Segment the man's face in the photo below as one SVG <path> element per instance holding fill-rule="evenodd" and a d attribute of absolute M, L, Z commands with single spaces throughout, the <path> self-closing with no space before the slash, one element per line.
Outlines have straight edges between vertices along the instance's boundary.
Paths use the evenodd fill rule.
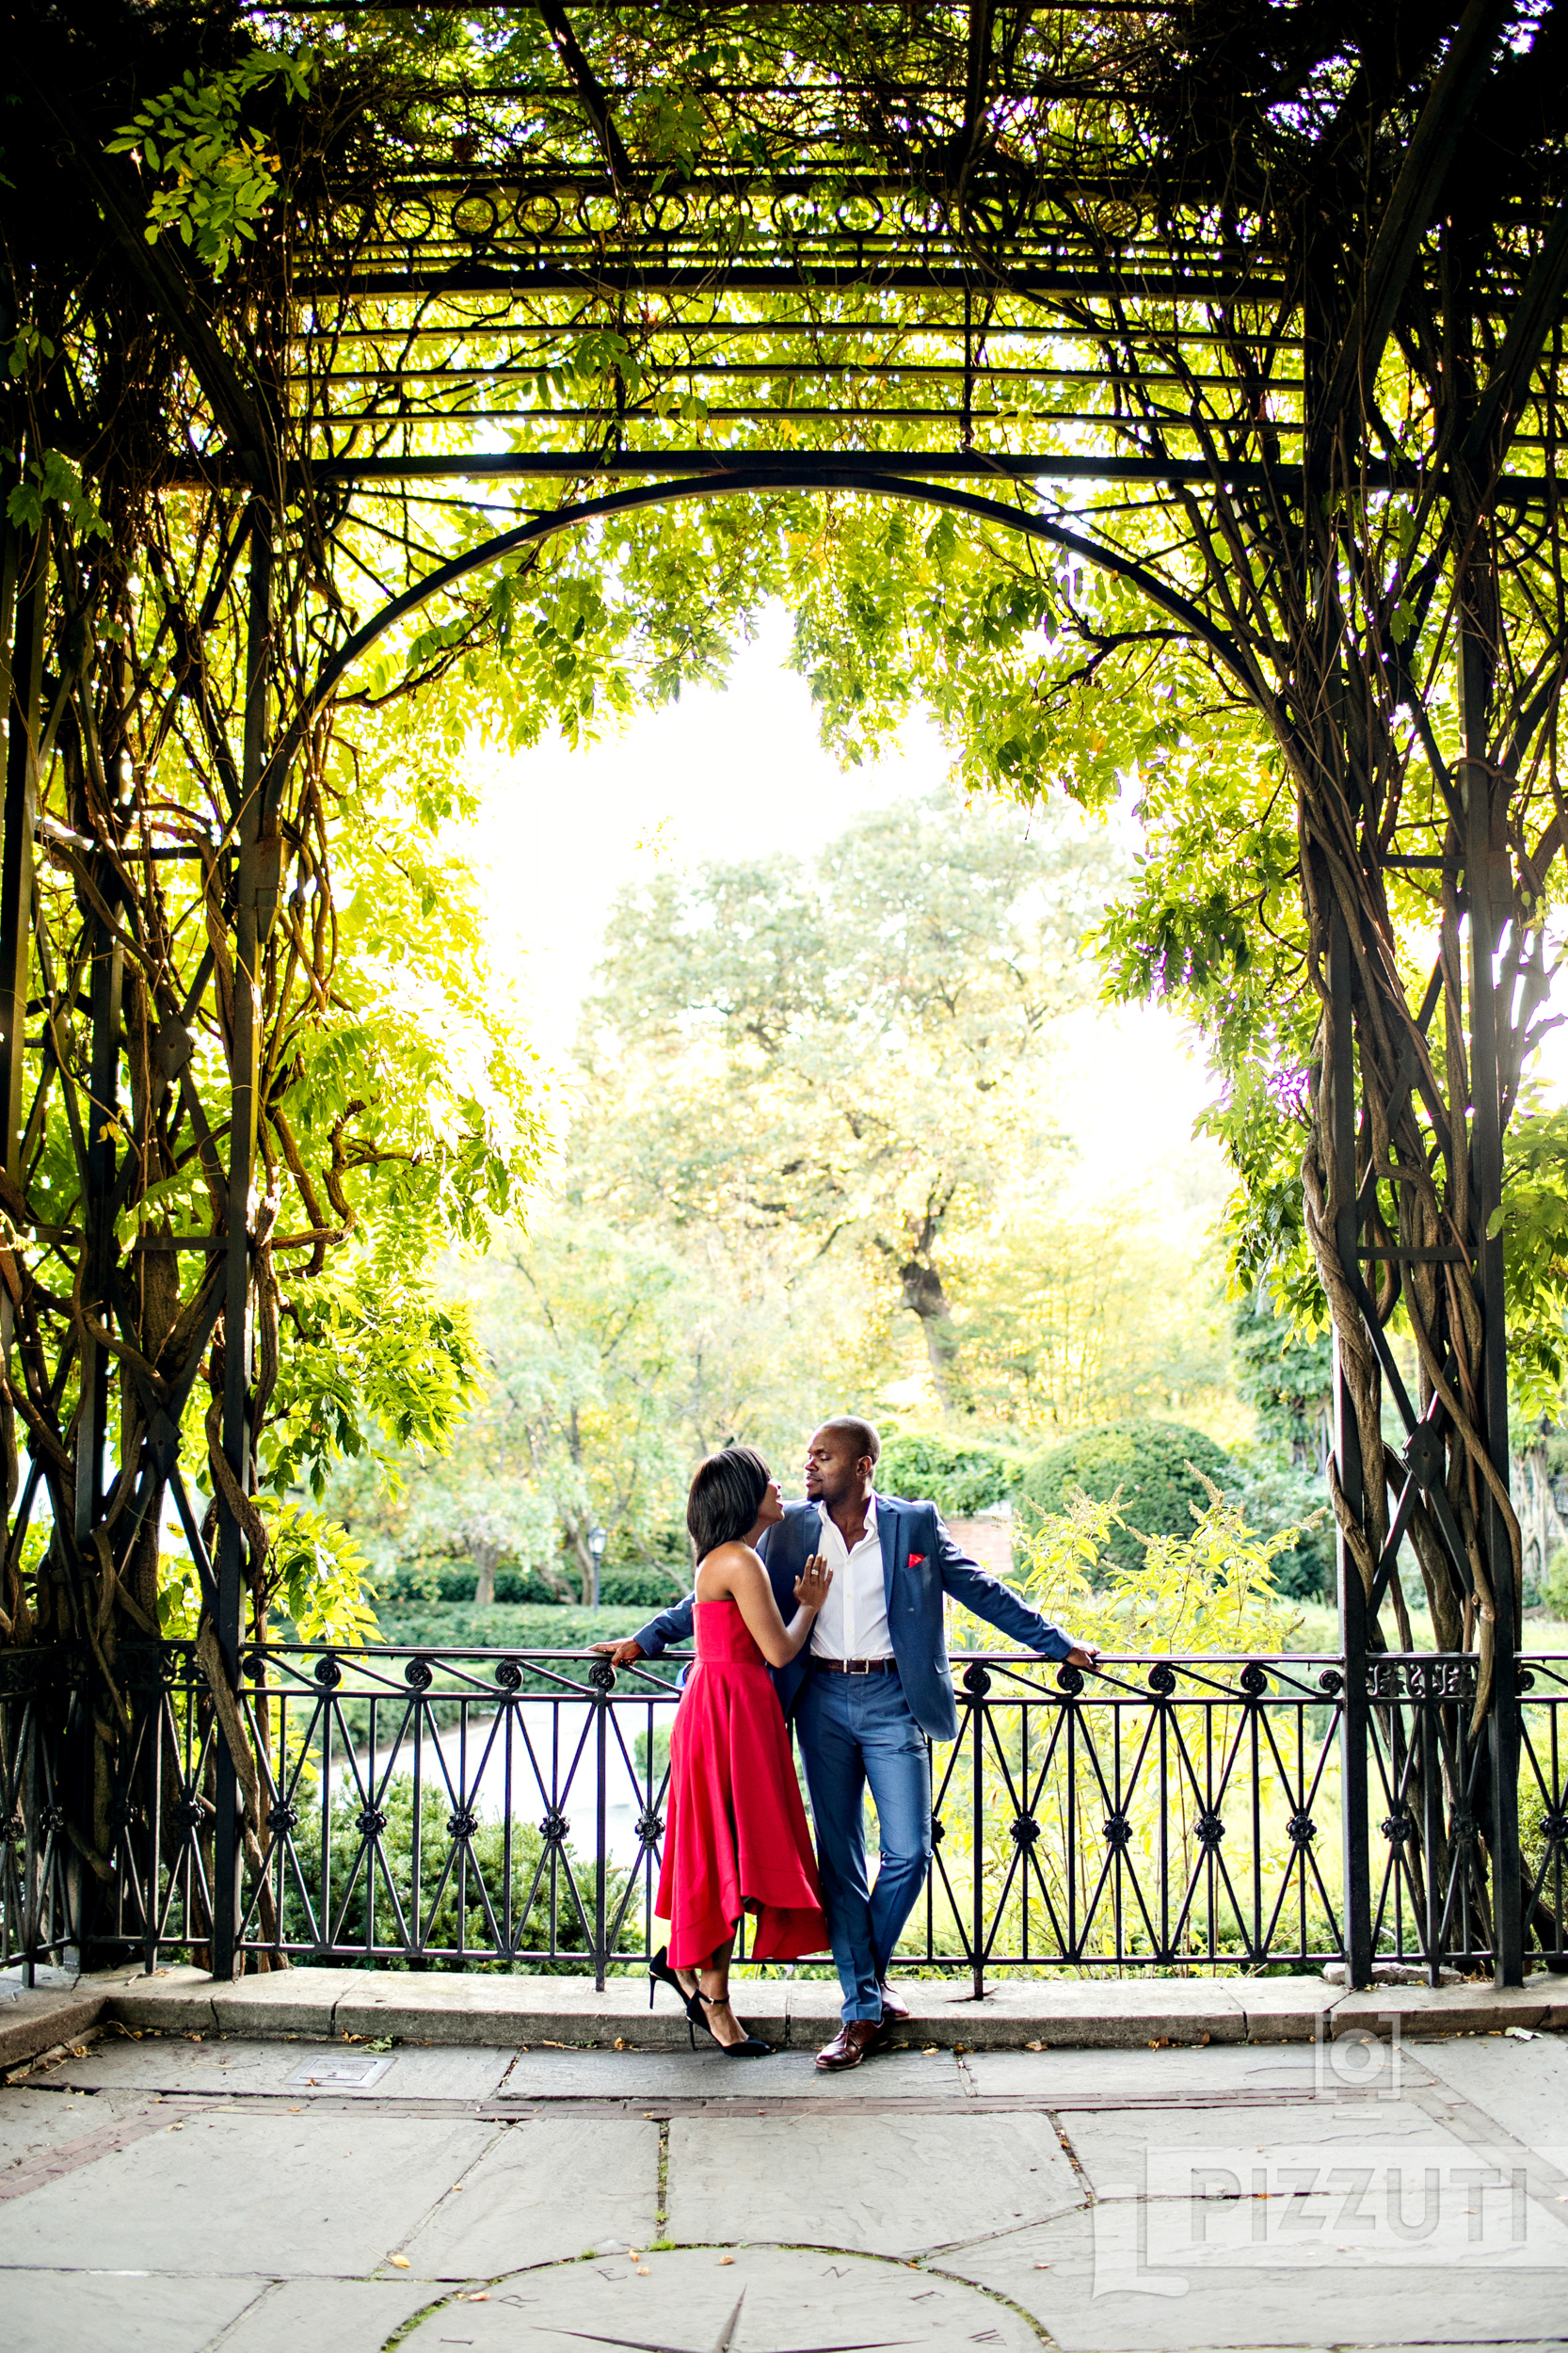
<path fill-rule="evenodd" d="M 809 1440 L 806 1460 L 806 1493 L 809 1500 L 825 1502 L 830 1509 L 857 1492 L 870 1461 L 856 1456 L 853 1441 L 845 1432 L 820 1428 Z"/>

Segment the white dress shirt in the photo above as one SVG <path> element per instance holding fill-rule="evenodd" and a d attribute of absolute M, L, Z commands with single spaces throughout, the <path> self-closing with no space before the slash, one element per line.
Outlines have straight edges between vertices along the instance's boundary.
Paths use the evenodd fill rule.
<path fill-rule="evenodd" d="M 864 1535 L 851 1551 L 824 1505 L 819 1508 L 821 1533 L 818 1546 L 833 1575 L 833 1582 L 812 1630 L 811 1653 L 831 1658 L 855 1660 L 887 1657 L 892 1655 L 874 1495 L 868 1502 Z"/>

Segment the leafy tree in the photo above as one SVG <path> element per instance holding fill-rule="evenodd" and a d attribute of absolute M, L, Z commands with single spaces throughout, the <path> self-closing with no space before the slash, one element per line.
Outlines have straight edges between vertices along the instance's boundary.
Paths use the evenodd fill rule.
<path fill-rule="evenodd" d="M 954 1282 L 964 1304 L 960 1324 L 968 1397 L 984 1417 L 1026 1438 L 1131 1413 L 1178 1411 L 1229 1390 L 1230 1369 L 1207 1240 L 1191 1220 L 1188 1247 L 1176 1261 L 1167 1204 L 1128 1193 L 1074 1209 L 1059 1205 L 1056 1174 L 1048 1160 L 1017 1168 L 987 1226 L 957 1237 L 950 1257 Z"/>
<path fill-rule="evenodd" d="M 1305 1338 L 1275 1311 L 1261 1286 L 1233 1305 L 1231 1322 L 1238 1393 L 1256 1412 L 1260 1441 L 1298 1471 L 1320 1472 L 1332 1445 L 1332 1347 L 1326 1332 Z"/>
<path fill-rule="evenodd" d="M 1058 1019 L 1093 992 L 1079 941 L 1115 869 L 1106 844 L 1004 816 L 959 826 L 945 797 L 860 818 L 808 864 L 712 866 L 687 886 L 667 875 L 623 895 L 611 923 L 600 993 L 587 1010 L 583 1054 L 591 1090 L 573 1139 L 574 1184 L 584 1198 L 631 1216 L 664 1215 L 680 1230 L 789 1232 L 801 1256 L 854 1254 L 919 1321 L 937 1398 L 950 1415 L 968 1401 L 945 1266 L 954 1229 L 994 1202 L 1008 1169 L 1063 1142 L 1041 1089 Z"/>

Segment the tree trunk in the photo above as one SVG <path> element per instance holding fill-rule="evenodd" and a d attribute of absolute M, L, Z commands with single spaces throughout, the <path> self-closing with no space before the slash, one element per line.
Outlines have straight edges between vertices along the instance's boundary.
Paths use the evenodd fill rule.
<path fill-rule="evenodd" d="M 962 1409 L 957 1365 L 959 1342 L 939 1273 L 935 1267 L 911 1258 L 900 1269 L 904 1305 L 920 1319 L 935 1389 L 945 1421 L 956 1421 Z"/>

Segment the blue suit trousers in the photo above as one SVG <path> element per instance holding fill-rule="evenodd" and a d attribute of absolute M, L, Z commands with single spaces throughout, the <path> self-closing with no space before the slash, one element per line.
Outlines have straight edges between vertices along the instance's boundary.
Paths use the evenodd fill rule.
<path fill-rule="evenodd" d="M 858 1676 L 808 1673 L 794 1718 L 812 1808 L 826 1918 L 842 1993 L 843 2020 L 875 2020 L 883 2013 L 879 1988 L 907 1917 L 920 1892 L 932 1856 L 930 1766 L 925 1737 L 911 1712 L 897 1673 Z M 863 1800 L 869 1784 L 880 1828 L 880 1865 L 873 1888 L 868 1881 Z"/>

